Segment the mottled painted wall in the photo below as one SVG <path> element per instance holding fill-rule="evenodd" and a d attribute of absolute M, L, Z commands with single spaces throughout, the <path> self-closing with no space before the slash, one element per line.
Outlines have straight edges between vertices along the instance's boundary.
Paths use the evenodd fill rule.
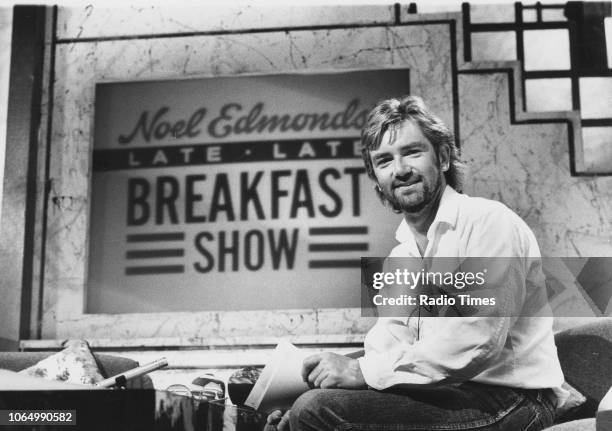
<path fill-rule="evenodd" d="M 499 200 L 517 212 L 533 230 L 538 240 L 542 255 L 546 257 L 571 257 L 612 256 L 612 177 L 578 177 L 570 175 L 570 152 L 568 142 L 568 127 L 564 124 L 542 122 L 560 117 L 549 114 L 519 114 L 517 124 L 510 123 L 510 90 L 507 72 L 491 71 L 486 73 L 460 75 L 459 82 L 461 105 L 460 113 L 462 136 L 461 142 L 465 157 L 469 161 L 470 171 L 467 193 Z M 585 291 L 577 288 L 572 271 L 559 259 L 547 259 L 546 269 L 548 288 L 558 289 L 550 298 L 556 316 L 555 327 L 562 328 L 579 324 L 582 320 L 574 316 L 612 315 L 612 302 L 596 293 L 588 294 L 592 284 L 584 283 Z M 518 124 L 522 121 L 541 121 L 541 124 Z M 480 100 L 469 96 L 475 92 L 481 95 Z M 588 303 L 596 304 L 595 313 Z M 592 294 L 599 298 L 593 303 Z"/>
<path fill-rule="evenodd" d="M 468 194 L 494 198 L 505 203 L 519 213 L 534 231 L 544 256 L 612 256 L 612 177 L 571 177 L 567 127 L 561 124 L 510 124 L 510 112 L 508 75 L 504 73 L 488 73 L 480 75 L 460 75 L 461 123 L 462 146 L 470 167 Z M 480 98 L 470 97 L 478 91 Z"/>
<path fill-rule="evenodd" d="M 460 15 L 400 16 L 412 25 L 394 26 L 393 7 L 326 7 L 274 9 L 241 8 L 208 11 L 154 8 L 100 9 L 89 7 L 81 8 L 60 8 L 58 19 L 59 43 L 56 54 L 50 176 L 51 180 L 43 316 L 43 338 L 76 337 L 126 339 L 126 344 L 151 344 L 151 337 L 162 343 L 169 338 L 184 344 L 199 344 L 211 339 L 234 340 L 247 338 L 254 343 L 267 337 L 314 335 L 320 341 L 333 334 L 363 334 L 372 321 L 359 318 L 359 310 L 290 310 L 279 312 L 126 314 L 113 316 L 82 314 L 86 289 L 90 164 L 95 82 L 164 79 L 302 70 L 318 70 L 409 66 L 414 94 L 422 95 L 447 123 L 453 124 L 453 84 L 451 38 L 456 36 L 459 69 L 479 65 L 462 65 Z M 458 77 L 460 139 L 471 168 L 469 194 L 499 199 L 523 216 L 537 234 L 543 253 L 557 255 L 612 255 L 611 236 L 610 178 L 579 178 L 570 176 L 567 127 L 563 125 L 510 126 L 508 74 L 483 73 Z M 348 28 L 282 31 L 124 40 L 114 40 L 111 36 L 228 30 L 324 24 L 352 27 Z M 418 24 L 416 20 L 441 20 L 445 22 Z M 363 27 L 378 22 L 389 26 Z M 510 68 L 517 66 L 506 63 L 494 66 Z M 97 37 L 112 38 L 101 40 L 80 40 Z"/>

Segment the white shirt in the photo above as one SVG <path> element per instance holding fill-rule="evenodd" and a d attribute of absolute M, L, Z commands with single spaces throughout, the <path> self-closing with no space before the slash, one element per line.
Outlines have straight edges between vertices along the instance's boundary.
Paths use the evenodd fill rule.
<path fill-rule="evenodd" d="M 366 383 L 372 388 L 381 390 L 396 385 L 436 385 L 470 380 L 482 383 L 520 388 L 552 388 L 557 396 L 559 405 L 563 403 L 569 394 L 560 387 L 564 379 L 558 358 L 552 330 L 552 317 L 518 317 L 512 317 L 439 317 L 379 318 L 376 324 L 368 333 L 365 340 L 365 354 L 359 361 Z M 512 272 L 510 283 L 516 283 L 524 290 L 544 282 L 541 266 L 540 253 L 534 234 L 521 218 L 500 202 L 460 194 L 447 185 L 441 199 L 437 214 L 427 233 L 428 244 L 422 257 L 518 257 L 525 264 L 521 271 Z M 421 257 L 415 238 L 406 222 L 402 220 L 395 237 L 400 243 L 390 252 L 390 257 Z"/>

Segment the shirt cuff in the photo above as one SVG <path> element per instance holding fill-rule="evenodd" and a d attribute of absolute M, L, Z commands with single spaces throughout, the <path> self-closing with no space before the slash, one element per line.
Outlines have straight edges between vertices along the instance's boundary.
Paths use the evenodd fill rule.
<path fill-rule="evenodd" d="M 393 381 L 396 373 L 394 371 L 388 364 L 390 363 L 389 358 L 375 353 L 367 353 L 358 359 L 362 374 L 367 385 L 372 388 L 378 390 L 383 390 L 395 384 Z"/>

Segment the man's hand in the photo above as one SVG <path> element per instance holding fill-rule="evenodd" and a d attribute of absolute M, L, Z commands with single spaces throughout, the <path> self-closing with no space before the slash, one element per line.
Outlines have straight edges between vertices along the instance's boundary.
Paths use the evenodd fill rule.
<path fill-rule="evenodd" d="M 322 388 L 363 389 L 367 388 L 358 360 L 334 353 L 326 352 L 307 357 L 304 361 L 302 371 L 302 376 L 305 382 L 307 382 L 311 388 Z"/>
<path fill-rule="evenodd" d="M 283 414 L 280 410 L 274 410 L 267 418 L 267 423 L 264 431 L 290 431 L 289 419 L 290 417 L 290 409 Z"/>

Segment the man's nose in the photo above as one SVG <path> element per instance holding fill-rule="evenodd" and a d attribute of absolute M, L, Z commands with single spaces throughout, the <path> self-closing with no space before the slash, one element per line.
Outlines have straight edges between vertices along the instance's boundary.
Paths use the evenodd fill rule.
<path fill-rule="evenodd" d="M 406 161 L 404 157 L 395 157 L 393 164 L 393 172 L 394 176 L 399 177 L 405 177 L 411 174 L 412 168 Z"/>

